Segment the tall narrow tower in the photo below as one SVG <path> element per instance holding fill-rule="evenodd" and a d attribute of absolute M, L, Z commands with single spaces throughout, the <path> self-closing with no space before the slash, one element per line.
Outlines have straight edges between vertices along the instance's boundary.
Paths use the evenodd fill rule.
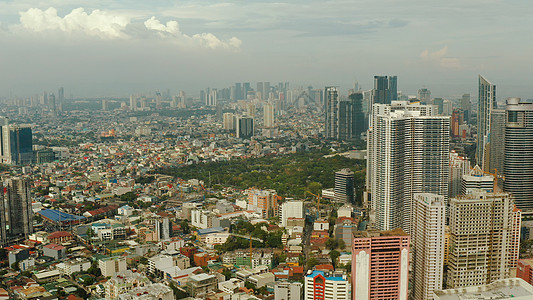
<path fill-rule="evenodd" d="M 443 196 L 426 193 L 414 194 L 413 219 L 413 235 L 412 237 L 414 249 L 414 300 L 431 300 L 433 291 L 442 289 L 444 264 L 443 266 L 444 254 L 446 211 L 445 200 Z"/>
<path fill-rule="evenodd" d="M 9 218 L 8 223 L 9 224 L 8 235 L 10 239 L 23 239 L 28 237 L 33 231 L 33 215 L 31 205 L 31 197 L 30 180 L 26 177 L 15 177 L 6 179 L 6 191 L 8 214 Z"/>
<path fill-rule="evenodd" d="M 337 138 L 338 132 L 338 125 L 339 99 L 339 92 L 337 87 L 325 87 L 324 93 L 325 103 L 325 134 L 326 138 Z"/>
<path fill-rule="evenodd" d="M 496 86 L 479 74 L 479 93 L 477 119 L 477 141 L 476 158 L 477 164 L 481 166 L 484 171 L 488 171 L 488 166 L 485 162 L 490 160 L 485 159 L 486 149 L 485 145 L 488 143 L 489 139 L 492 110 L 497 108 L 496 95 Z"/>
<path fill-rule="evenodd" d="M 516 200 L 516 204 L 519 209 L 529 210 L 533 210 L 533 100 L 524 101 L 519 98 L 507 98 L 506 115 L 504 164 L 503 171 L 505 177 L 504 186 L 504 190 L 512 194 Z"/>

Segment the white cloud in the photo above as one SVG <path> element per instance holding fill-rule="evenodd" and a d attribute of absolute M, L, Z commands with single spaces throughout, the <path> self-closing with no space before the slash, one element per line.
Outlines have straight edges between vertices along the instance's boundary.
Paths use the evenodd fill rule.
<path fill-rule="evenodd" d="M 168 21 L 165 27 L 160 21 L 155 18 L 155 16 L 152 16 L 152 17 L 144 22 L 145 27 L 150 30 L 155 30 L 169 33 L 174 34 L 178 34 L 180 33 L 178 21 Z"/>
<path fill-rule="evenodd" d="M 103 38 L 122 38 L 127 37 L 124 30 L 131 21 L 127 16 L 115 15 L 99 10 L 94 10 L 89 14 L 82 8 L 78 8 L 74 9 L 68 14 L 63 17 L 58 16 L 56 8 L 51 7 L 46 10 L 42 10 L 37 8 L 31 8 L 24 12 L 20 12 L 20 22 L 23 27 L 34 32 L 40 32 L 50 30 L 57 30 L 68 33 L 77 33 L 81 32 L 91 36 L 97 36 Z"/>
<path fill-rule="evenodd" d="M 163 24 L 154 16 L 144 22 L 144 29 L 140 31 L 131 30 L 130 25 L 134 26 L 140 22 L 131 22 L 131 17 L 121 14 L 99 10 L 95 10 L 89 13 L 82 8 L 78 8 L 74 9 L 68 14 L 63 17 L 59 16 L 56 8 L 52 7 L 45 10 L 35 8 L 31 8 L 26 11 L 19 12 L 20 18 L 20 24 L 25 29 L 34 32 L 52 31 L 61 32 L 69 34 L 80 34 L 107 39 L 121 39 L 125 38 L 140 39 L 150 38 L 150 35 L 143 34 L 147 32 L 155 32 L 159 38 L 171 41 L 180 46 L 196 48 L 217 49 L 222 49 L 234 51 L 239 51 L 242 42 L 239 38 L 233 37 L 227 40 L 222 40 L 211 33 L 202 33 L 191 35 L 187 35 L 181 32 L 178 22 L 174 20 L 169 21 Z"/>
<path fill-rule="evenodd" d="M 448 51 L 448 47 L 446 46 L 441 49 L 434 52 L 431 52 L 427 49 L 423 51 L 420 55 L 420 57 L 423 61 L 436 64 L 442 67 L 456 69 L 461 68 L 461 64 L 458 58 L 448 57 L 446 55 Z"/>
<path fill-rule="evenodd" d="M 168 21 L 165 25 L 153 16 L 144 22 L 145 27 L 149 30 L 156 31 L 160 37 L 169 39 L 177 42 L 182 45 L 194 45 L 210 49 L 223 49 L 235 51 L 239 50 L 242 43 L 240 39 L 233 37 L 228 40 L 222 40 L 211 33 L 205 33 L 195 34 L 191 36 L 185 34 L 180 31 L 178 21 Z"/>

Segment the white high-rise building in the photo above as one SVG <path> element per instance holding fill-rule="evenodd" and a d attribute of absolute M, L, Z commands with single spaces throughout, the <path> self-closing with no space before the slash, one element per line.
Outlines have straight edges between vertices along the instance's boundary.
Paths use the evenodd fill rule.
<path fill-rule="evenodd" d="M 274 112 L 274 108 L 272 104 L 268 103 L 269 104 L 265 104 L 263 108 L 264 110 L 264 127 L 270 128 L 275 126 Z"/>
<path fill-rule="evenodd" d="M 226 130 L 235 130 L 235 117 L 233 113 L 224 113 L 223 116 L 223 129 Z"/>
<path fill-rule="evenodd" d="M 450 177 L 449 186 L 449 198 L 454 197 L 462 193 L 461 188 L 463 175 L 469 174 L 470 170 L 470 161 L 465 157 L 461 156 L 453 150 L 450 153 L 450 170 L 449 179 Z"/>
<path fill-rule="evenodd" d="M 304 202 L 302 201 L 287 201 L 282 204 L 281 209 L 281 221 L 282 227 L 286 227 L 287 223 L 287 219 L 292 218 L 304 218 L 305 214 L 304 213 Z"/>
<path fill-rule="evenodd" d="M 459 288 L 489 284 L 497 280 L 509 278 L 511 268 L 516 266 L 518 254 L 520 231 L 520 220 L 521 212 L 515 206 L 513 197 L 506 193 L 489 193 L 482 191 L 475 191 L 465 196 L 450 200 L 450 248 L 448 264 L 447 283 L 447 288 Z"/>
<path fill-rule="evenodd" d="M 432 293 L 433 291 L 442 289 L 443 277 L 443 269 L 445 237 L 446 209 L 444 196 L 426 193 L 414 194 L 413 219 L 413 236 L 412 236 L 414 252 L 414 300 L 432 300 Z"/>
<path fill-rule="evenodd" d="M 445 116 L 434 116 L 434 108 L 430 105 L 410 104 L 405 101 L 393 101 L 392 104 L 374 104 L 372 122 L 368 132 L 367 189 L 370 193 L 371 222 L 378 230 L 390 230 L 400 227 L 411 234 L 410 224 L 411 216 L 410 210 L 414 193 L 433 193 L 448 197 L 449 170 L 449 148 L 450 118 Z"/>

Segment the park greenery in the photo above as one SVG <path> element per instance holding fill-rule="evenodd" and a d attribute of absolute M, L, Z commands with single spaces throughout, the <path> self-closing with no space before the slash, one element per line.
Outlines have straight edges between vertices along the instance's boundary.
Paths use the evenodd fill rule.
<path fill-rule="evenodd" d="M 267 226 L 263 223 L 261 223 L 254 225 L 243 220 L 240 220 L 230 226 L 230 232 L 236 234 L 254 238 L 261 239 L 263 242 L 256 240 L 252 240 L 252 244 L 253 248 L 282 248 L 281 237 L 283 233 L 282 228 L 272 232 L 263 230 L 262 227 Z M 250 243 L 249 239 L 236 236 L 230 236 L 224 244 L 215 246 L 215 249 L 222 253 L 232 251 L 238 249 L 245 249 L 249 248 Z"/>
<path fill-rule="evenodd" d="M 365 164 L 364 160 L 351 159 L 338 155 L 331 157 L 325 157 L 329 152 L 324 150 L 290 154 L 279 156 L 274 155 L 254 158 L 240 159 L 235 159 L 227 161 L 169 167 L 156 170 L 155 172 L 188 180 L 194 178 L 204 181 L 207 187 L 213 187 L 230 186 L 243 189 L 253 187 L 265 189 L 275 189 L 279 195 L 289 197 L 312 197 L 306 193 L 306 190 L 318 195 L 322 189 L 334 187 L 334 175 L 336 171 L 345 168 L 350 168 L 355 174 L 356 201 L 360 202 L 360 197 L 365 179 Z"/>

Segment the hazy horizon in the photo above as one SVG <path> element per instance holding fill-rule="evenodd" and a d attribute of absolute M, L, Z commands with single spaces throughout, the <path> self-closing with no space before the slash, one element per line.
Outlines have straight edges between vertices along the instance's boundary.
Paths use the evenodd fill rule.
<path fill-rule="evenodd" d="M 409 95 L 415 95 L 419 88 L 429 88 L 435 97 L 450 97 L 470 92 L 474 103 L 477 98 L 477 78 L 480 73 L 497 86 L 497 97 L 499 101 L 512 96 L 533 99 L 533 40 L 525 38 L 531 36 L 533 6 L 527 0 L 515 1 L 510 5 L 504 1 L 451 1 L 435 3 L 420 0 L 394 1 L 300 1 L 281 2 L 267 1 L 182 1 L 170 4 L 166 1 L 78 1 L 74 4 L 69 0 L 39 1 L 20 0 L 0 3 L 0 34 L 3 44 L 0 48 L 0 96 L 26 97 L 46 91 L 57 93 L 57 88 L 64 86 L 66 98 L 72 93 L 75 97 L 123 97 L 130 94 L 169 89 L 174 94 L 180 89 L 193 96 L 206 87 L 223 88 L 239 82 L 269 81 L 272 85 L 288 81 L 293 86 L 321 88 L 327 85 L 338 85 L 344 94 L 357 80 L 364 90 L 372 89 L 373 75 L 398 75 L 398 89 Z"/>

